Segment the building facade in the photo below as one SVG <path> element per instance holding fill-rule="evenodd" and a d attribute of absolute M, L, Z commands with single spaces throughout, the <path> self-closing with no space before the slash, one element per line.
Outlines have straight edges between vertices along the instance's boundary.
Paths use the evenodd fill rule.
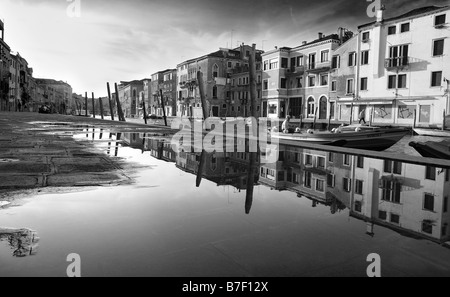
<path fill-rule="evenodd" d="M 450 106 L 449 98 L 450 60 L 449 28 L 450 6 L 444 7 L 429 6 L 413 10 L 405 14 L 392 18 L 384 19 L 382 10 L 378 11 L 377 20 L 371 23 L 359 26 L 356 75 L 354 104 L 358 106 L 358 111 L 365 109 L 367 118 L 371 117 L 375 123 L 385 123 L 412 126 L 415 120 L 417 126 L 440 126 L 443 122 L 444 112 L 449 114 Z"/>
<path fill-rule="evenodd" d="M 8 79 L 10 75 L 10 59 L 11 61 L 10 53 L 11 49 L 5 41 L 4 38 L 4 24 L 0 19 L 0 110 L 6 110 L 10 109 L 9 83 Z"/>
<path fill-rule="evenodd" d="M 55 111 L 61 114 L 70 114 L 75 108 L 75 104 L 73 101 L 73 95 L 72 88 L 69 84 L 65 82 L 52 79 L 36 78 L 36 85 L 42 89 L 44 94 L 44 99 L 46 103 L 52 105 L 55 109 Z"/>
<path fill-rule="evenodd" d="M 139 99 L 139 95 L 144 89 L 144 80 L 137 80 L 129 82 L 121 82 L 118 87 L 119 91 L 119 100 L 125 117 L 135 117 L 135 118 L 139 117 L 140 108 Z"/>

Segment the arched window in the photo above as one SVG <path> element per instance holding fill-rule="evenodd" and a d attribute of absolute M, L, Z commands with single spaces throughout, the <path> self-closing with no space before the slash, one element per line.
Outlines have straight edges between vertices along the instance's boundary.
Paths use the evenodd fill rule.
<path fill-rule="evenodd" d="M 319 119 L 327 119 L 328 101 L 326 97 L 324 96 L 322 96 L 319 101 Z"/>
<path fill-rule="evenodd" d="M 214 78 L 218 77 L 219 69 L 218 65 L 216 64 L 214 64 L 213 69 L 213 76 Z"/>
<path fill-rule="evenodd" d="M 313 97 L 309 97 L 307 103 L 307 109 L 308 107 L 307 114 L 308 112 L 308 117 L 313 118 L 315 115 L 315 101 Z"/>

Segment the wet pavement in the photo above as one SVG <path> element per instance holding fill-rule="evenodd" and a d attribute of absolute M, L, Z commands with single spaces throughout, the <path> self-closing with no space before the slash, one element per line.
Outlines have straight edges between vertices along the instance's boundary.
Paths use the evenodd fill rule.
<path fill-rule="evenodd" d="M 247 154 L 207 154 L 200 184 L 197 188 L 201 155 L 172 151 L 169 144 L 172 131 L 159 126 L 151 126 L 54 115 L 20 114 L 0 114 L 0 203 L 0 276 L 66 276 L 67 254 L 76 253 L 82 257 L 82 276 L 222 276 L 229 277 L 252 276 L 366 276 L 367 256 L 377 252 L 382 258 L 382 276 L 450 276 L 450 250 L 442 245 L 449 236 L 440 231 L 450 219 L 441 201 L 450 189 L 445 177 L 445 168 L 437 168 L 433 182 L 412 174 L 426 169 L 419 165 L 406 164 L 388 174 L 382 160 L 364 158 L 364 169 L 359 168 L 360 159 L 352 168 L 338 160 L 343 156 L 291 146 L 283 147 L 283 160 L 273 164 L 251 167 Z M 342 178 L 354 176 L 363 180 L 365 188 L 395 174 L 402 183 L 402 204 L 391 204 L 360 193 L 356 186 L 348 192 L 341 190 Z M 418 137 L 407 136 L 387 152 L 418 156 L 407 144 Z M 401 215 L 400 223 L 376 218 L 368 207 L 379 203 L 379 211 Z M 431 192 L 436 196 L 434 213 L 422 213 L 422 196 Z M 326 157 L 327 166 L 305 167 L 297 159 L 304 155 L 313 156 L 314 160 Z M 322 181 L 331 174 L 337 178 L 324 191 Z M 425 222 L 433 221 L 432 233 L 421 227 L 423 214 Z M 395 199 L 395 191 L 379 191 L 383 194 Z M 308 187 L 306 181 L 311 175 L 314 187 Z M 373 232 L 367 234 L 369 221 Z"/>

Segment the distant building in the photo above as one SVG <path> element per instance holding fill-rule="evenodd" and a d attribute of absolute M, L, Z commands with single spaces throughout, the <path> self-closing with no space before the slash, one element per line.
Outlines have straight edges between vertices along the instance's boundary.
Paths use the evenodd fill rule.
<path fill-rule="evenodd" d="M 243 45 L 235 49 L 221 49 L 217 51 L 198 58 L 189 60 L 182 63 L 177 66 L 177 116 L 182 116 L 198 118 L 203 118 L 203 112 L 199 89 L 199 83 L 197 79 L 197 73 L 200 71 L 203 77 L 203 89 L 206 101 L 208 105 L 206 108 L 210 116 L 216 117 L 239 116 L 244 115 L 245 110 L 249 110 L 250 103 L 249 98 L 249 87 L 243 88 L 247 85 L 232 86 L 231 74 L 242 74 L 242 77 L 246 76 L 244 68 L 236 72 L 233 70 L 246 65 L 248 70 L 248 63 L 251 47 L 247 45 Z"/>
<path fill-rule="evenodd" d="M 74 108 L 75 110 L 75 104 L 73 101 L 73 96 L 72 88 L 69 84 L 65 82 L 52 79 L 36 78 L 36 85 L 43 89 L 45 102 L 53 105 L 58 113 L 65 114 L 71 113 Z"/>
<path fill-rule="evenodd" d="M 151 78 L 150 87 L 151 94 L 149 103 L 149 107 L 150 113 L 159 116 L 163 116 L 163 114 L 160 91 L 163 90 L 163 94 L 166 111 L 166 116 L 172 116 L 173 106 L 176 102 L 176 98 L 173 96 L 176 96 L 176 70 L 168 69 L 163 71 L 152 74 Z"/>
<path fill-rule="evenodd" d="M 0 110 L 5 110 L 9 109 L 10 104 L 9 87 L 9 83 L 8 79 L 10 75 L 9 73 L 10 59 L 10 52 L 11 50 L 7 43 L 4 40 L 4 24 L 0 19 Z"/>
<path fill-rule="evenodd" d="M 129 82 L 123 82 L 118 86 L 119 96 L 119 100 L 125 117 L 131 117 L 135 118 L 139 117 L 140 106 L 139 101 L 139 95 L 144 89 L 144 83 L 145 79 L 141 80 L 136 80 Z"/>

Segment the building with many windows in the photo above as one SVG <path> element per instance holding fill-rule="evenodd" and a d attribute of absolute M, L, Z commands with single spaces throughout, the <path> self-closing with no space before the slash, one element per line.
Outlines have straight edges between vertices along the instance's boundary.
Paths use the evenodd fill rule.
<path fill-rule="evenodd" d="M 417 126 L 438 126 L 442 124 L 444 110 L 449 115 L 450 105 L 449 99 L 450 59 L 449 23 L 450 15 L 450 6 L 444 7 L 429 6 L 416 9 L 402 15 L 387 19 L 383 19 L 383 10 L 378 11 L 377 21 L 358 27 L 358 39 L 355 59 L 356 65 L 354 84 L 354 96 L 339 99 L 339 104 L 348 105 L 350 101 L 356 106 L 355 115 L 361 110 L 366 110 L 366 118 L 372 118 L 374 123 L 385 123 L 412 126 L 414 119 Z"/>
<path fill-rule="evenodd" d="M 8 82 L 10 67 L 10 52 L 11 50 L 7 43 L 4 40 L 4 24 L 0 19 L 0 110 L 6 110 L 9 105 L 10 100 L 9 87 L 9 80 Z"/>

